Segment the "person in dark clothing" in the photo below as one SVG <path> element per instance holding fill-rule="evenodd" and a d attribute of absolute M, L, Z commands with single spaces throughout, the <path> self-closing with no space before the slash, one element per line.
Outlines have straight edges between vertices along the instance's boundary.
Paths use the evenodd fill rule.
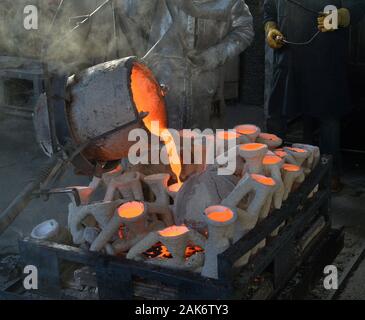
<path fill-rule="evenodd" d="M 273 68 L 273 82 L 268 104 L 269 111 L 268 130 L 284 138 L 287 130 L 287 121 L 298 116 L 304 116 L 304 139 L 306 143 L 313 143 L 314 124 L 318 123 L 320 130 L 320 147 L 323 153 L 332 154 L 334 158 L 333 190 L 338 192 L 341 188 L 340 125 L 341 118 L 351 111 L 350 95 L 347 74 L 347 58 L 349 34 L 348 27 L 358 22 L 365 13 L 365 0 L 264 0 L 264 20 L 268 46 L 274 49 Z M 324 23 L 326 15 L 322 13 L 328 5 L 337 6 L 338 29 L 327 30 Z"/>

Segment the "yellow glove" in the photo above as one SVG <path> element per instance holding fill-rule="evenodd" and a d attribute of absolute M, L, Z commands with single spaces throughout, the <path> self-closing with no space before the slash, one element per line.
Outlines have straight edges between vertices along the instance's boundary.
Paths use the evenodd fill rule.
<path fill-rule="evenodd" d="M 349 10 L 345 8 L 342 8 L 338 10 L 338 26 L 342 28 L 345 28 L 349 26 L 351 21 L 351 16 Z M 322 32 L 334 31 L 337 29 L 327 29 L 324 24 L 325 18 L 329 15 L 327 14 L 320 14 L 320 15 L 317 20 L 318 20 L 318 29 Z"/>
<path fill-rule="evenodd" d="M 273 49 L 278 49 L 282 48 L 284 44 L 283 39 L 284 41 L 284 36 L 278 29 L 276 23 L 272 22 L 267 22 L 265 26 L 266 38 L 268 45 Z"/>

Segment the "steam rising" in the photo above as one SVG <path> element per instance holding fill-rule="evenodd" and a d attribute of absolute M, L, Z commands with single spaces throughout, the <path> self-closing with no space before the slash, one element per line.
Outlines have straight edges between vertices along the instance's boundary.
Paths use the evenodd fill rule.
<path fill-rule="evenodd" d="M 40 59 L 41 58 L 50 63 L 54 71 L 71 73 L 92 65 L 120 57 L 135 55 L 143 55 L 145 48 L 141 27 L 137 28 L 137 22 L 128 15 L 123 15 L 123 22 L 124 30 L 121 30 L 121 23 L 117 23 L 117 29 L 114 28 L 114 16 L 111 4 L 107 5 L 88 22 L 84 23 L 76 32 L 70 33 L 71 29 L 85 18 L 79 17 L 90 14 L 106 0 L 65 0 L 51 31 L 51 24 L 61 0 L 1 0 L 0 5 L 0 55 L 17 56 Z M 38 9 L 38 30 L 25 30 L 24 25 L 24 8 L 28 5 L 35 5 Z M 131 6 L 130 1 L 120 0 L 115 2 L 122 14 Z M 47 55 L 42 55 L 42 49 L 47 45 Z M 127 40 L 125 36 L 126 28 L 130 36 Z M 142 0 L 134 0 L 134 7 L 136 2 Z M 134 39 L 132 45 L 130 39 Z M 137 11 L 135 18 L 139 15 Z"/>

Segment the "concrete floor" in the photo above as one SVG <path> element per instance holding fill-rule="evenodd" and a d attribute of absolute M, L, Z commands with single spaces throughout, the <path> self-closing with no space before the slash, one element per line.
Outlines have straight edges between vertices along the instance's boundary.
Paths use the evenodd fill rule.
<path fill-rule="evenodd" d="M 42 165 L 47 162 L 47 158 L 39 148 L 35 138 L 32 121 L 19 118 L 4 117 L 0 117 L 0 211 L 2 212 L 39 170 Z M 53 197 L 47 203 L 40 199 L 35 199 L 31 203 L 4 234 L 0 236 L 0 254 L 8 253 L 17 251 L 17 239 L 25 235 L 29 235 L 34 226 L 43 221 L 54 218 L 61 223 L 65 224 L 67 220 L 67 196 L 62 195 Z M 81 177 L 74 177 L 71 167 L 60 182 L 62 186 L 83 185 L 87 182 L 85 178 Z"/>
<path fill-rule="evenodd" d="M 0 116 L 0 213 L 4 210 L 10 202 L 22 189 L 33 175 L 38 171 L 40 167 L 47 159 L 40 150 L 35 139 L 32 122 L 24 119 L 5 117 Z M 365 241 L 365 160 L 363 156 L 345 155 L 345 175 L 344 179 L 346 186 L 342 193 L 333 197 L 332 209 L 335 226 L 346 226 L 346 230 L 353 241 Z M 60 223 L 65 224 L 67 219 L 67 208 L 68 200 L 67 196 L 54 196 L 48 202 L 38 199 L 33 201 L 4 234 L 0 236 L 0 256 L 6 253 L 12 253 L 17 251 L 17 238 L 28 235 L 34 226 L 43 221 L 52 218 L 57 219 Z M 263 126 L 263 109 L 258 107 L 233 105 L 227 107 L 227 115 L 226 124 L 227 128 L 240 123 L 252 123 Z M 343 298 L 365 299 L 365 261 L 357 269 L 343 294 Z M 75 176 L 71 167 L 60 182 L 60 186 L 85 185 L 89 182 L 87 178 Z"/>

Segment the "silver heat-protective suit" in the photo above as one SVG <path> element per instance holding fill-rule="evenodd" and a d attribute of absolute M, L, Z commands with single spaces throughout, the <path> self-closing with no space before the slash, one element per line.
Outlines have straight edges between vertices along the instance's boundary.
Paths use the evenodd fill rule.
<path fill-rule="evenodd" d="M 254 36 L 252 16 L 244 0 L 183 0 L 156 1 L 155 13 L 151 26 L 151 31 L 149 37 L 149 51 L 144 58 L 160 82 L 167 86 L 168 92 L 166 99 L 169 126 L 176 129 L 189 128 L 197 128 L 204 129 L 210 127 L 210 119 L 213 99 L 216 96 L 224 74 L 224 64 L 245 50 L 251 43 Z"/>

